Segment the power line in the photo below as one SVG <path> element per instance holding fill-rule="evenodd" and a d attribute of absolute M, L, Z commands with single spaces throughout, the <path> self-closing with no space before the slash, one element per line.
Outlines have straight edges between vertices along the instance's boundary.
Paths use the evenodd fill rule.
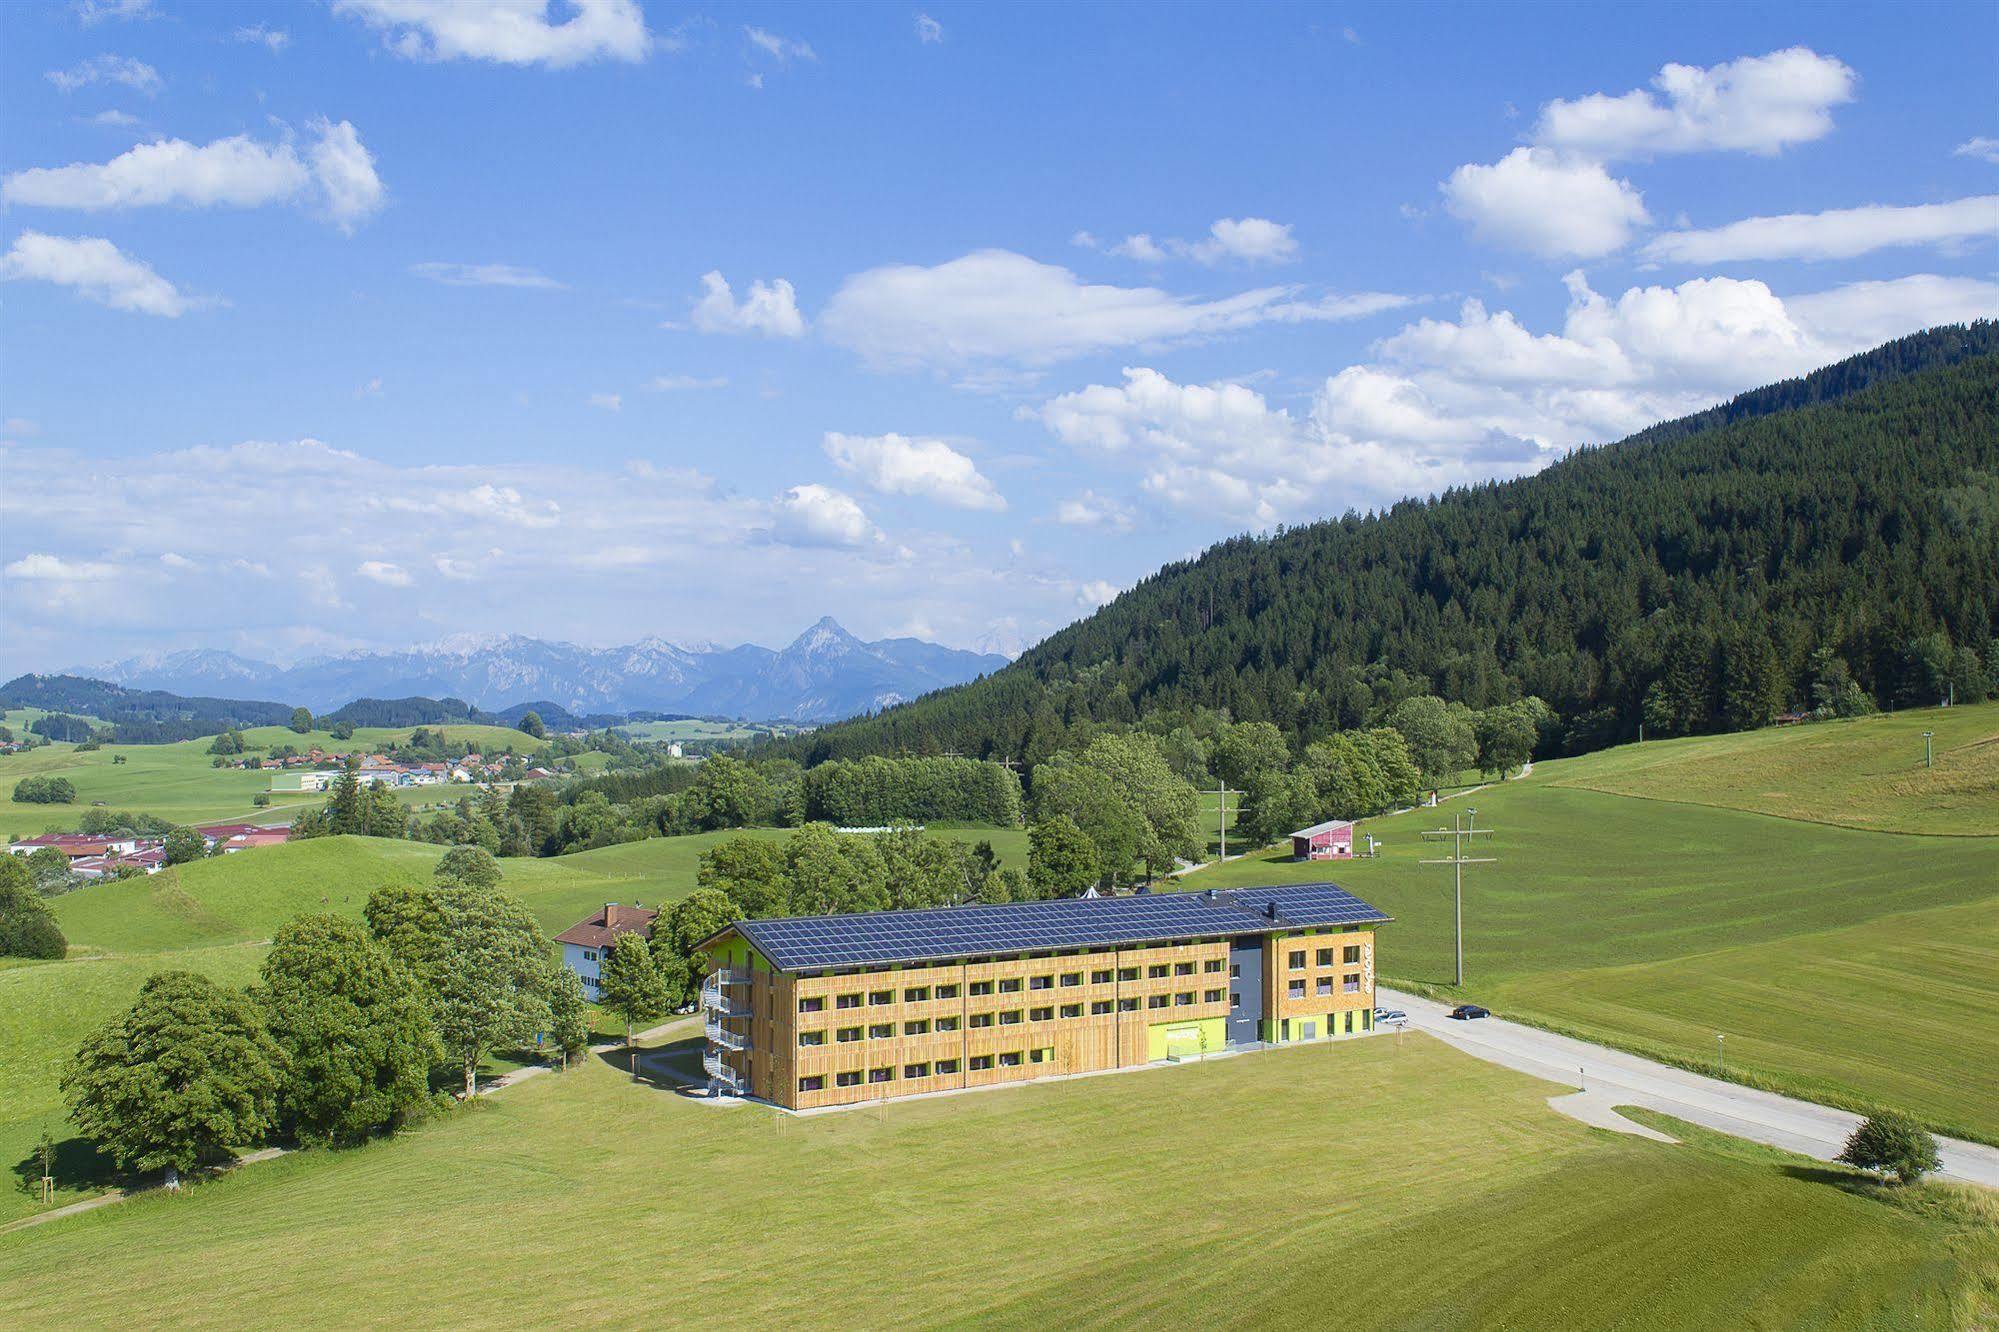
<path fill-rule="evenodd" d="M 1454 985 L 1460 987 L 1464 984 L 1463 935 L 1463 867 L 1468 864 L 1495 863 L 1496 858 L 1466 856 L 1466 839 L 1493 835 L 1494 830 L 1468 826 L 1464 815 L 1454 817 L 1453 827 L 1422 832 L 1421 837 L 1428 839 L 1452 838 L 1452 854 L 1448 857 L 1423 860 L 1423 864 L 1453 865 L 1454 869 L 1455 975 Z M 1468 811 L 1475 824 L 1475 808 Z"/>

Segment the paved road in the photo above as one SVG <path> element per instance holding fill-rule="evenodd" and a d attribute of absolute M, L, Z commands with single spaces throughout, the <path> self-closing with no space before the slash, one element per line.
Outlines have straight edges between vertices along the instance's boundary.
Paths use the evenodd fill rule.
<path fill-rule="evenodd" d="M 1718 1131 L 1824 1160 L 1833 1159 L 1860 1118 L 1851 1113 L 1714 1079 L 1612 1049 L 1495 1018 L 1467 1022 L 1448 1019 L 1449 1006 L 1415 996 L 1381 988 L 1376 1003 L 1408 1011 L 1411 1025 L 1479 1058 L 1583 1090 L 1583 1094 L 1551 1097 L 1554 1107 L 1595 1125 L 1656 1136 L 1610 1112 L 1613 1105 L 1633 1105 L 1651 1109 Z M 1944 1176 L 1999 1189 L 1999 1148 L 1939 1136 Z"/>

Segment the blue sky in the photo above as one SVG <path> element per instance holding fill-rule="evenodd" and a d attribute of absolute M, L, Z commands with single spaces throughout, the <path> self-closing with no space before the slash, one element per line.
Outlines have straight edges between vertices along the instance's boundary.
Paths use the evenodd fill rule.
<path fill-rule="evenodd" d="M 1932 323 L 1999 314 L 1999 11 L 1987 4 L 1882 7 L 1554 6 L 675 6 L 655 0 L 359 0 L 280 6 L 89 0 L 0 10 L 0 415 L 0 670 L 48 669 L 196 645 L 276 659 L 476 633 L 523 633 L 604 645 L 640 639 L 781 642 L 826 612 L 868 638 L 897 632 L 1014 651 L 1213 540 L 1506 475 Z"/>

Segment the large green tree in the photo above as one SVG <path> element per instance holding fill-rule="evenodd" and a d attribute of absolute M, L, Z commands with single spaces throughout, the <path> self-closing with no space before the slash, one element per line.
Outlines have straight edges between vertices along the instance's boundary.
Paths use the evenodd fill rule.
<path fill-rule="evenodd" d="M 1134 861 L 1143 863 L 1147 873 L 1170 866 L 1176 858 L 1198 857 L 1203 842 L 1198 796 L 1191 786 L 1172 771 L 1149 736 L 1134 734 L 1101 736 L 1079 753 L 1061 752 L 1034 770 L 1035 805 L 1038 820 L 1066 814 L 1096 844 L 1103 871 L 1115 878 L 1125 877 Z"/>
<path fill-rule="evenodd" d="M 40 897 L 34 871 L 21 857 L 0 854 L 0 955 L 55 960 L 66 956 L 66 940 L 45 901 Z"/>
<path fill-rule="evenodd" d="M 661 1021 L 671 1010 L 671 995 L 666 977 L 662 975 L 650 943 L 636 931 L 619 935 L 600 969 L 598 1004 L 621 1019 L 624 1025 L 631 1076 L 637 1078 L 637 1052 L 632 1040 L 634 1028 Z"/>
<path fill-rule="evenodd" d="M 502 881 L 502 872 L 495 858 L 485 850 L 475 845 L 458 845 L 448 849 L 434 870 L 434 877 L 440 881 L 448 880 L 483 888 L 494 888 Z"/>
<path fill-rule="evenodd" d="M 426 1102 L 430 1070 L 442 1054 L 418 980 L 359 922 L 335 915 L 307 915 L 278 930 L 251 995 L 263 1013 L 267 1029 L 283 1056 L 279 1064 L 278 1117 L 283 1128 L 307 1142 L 351 1142 L 399 1125 Z"/>
<path fill-rule="evenodd" d="M 1424 784 L 1434 787 L 1450 782 L 1462 771 L 1472 767 L 1477 757 L 1477 743 L 1472 714 L 1468 708 L 1431 695 L 1404 698 L 1387 714 L 1386 723 L 1403 736 Z"/>
<path fill-rule="evenodd" d="M 207 842 L 201 833 L 190 827 L 177 827 L 170 831 L 164 839 L 163 848 L 165 863 L 169 865 L 177 865 L 201 859 L 208 854 Z"/>
<path fill-rule="evenodd" d="M 131 1008 L 101 1026 L 83 1042 L 60 1082 L 72 1119 L 84 1136 L 128 1170 L 165 1170 L 169 1184 L 200 1163 L 225 1156 L 230 1148 L 259 1141 L 275 1126 L 281 1053 L 271 1041 L 257 1008 L 244 996 L 191 971 L 165 971 L 148 978 Z"/>
<path fill-rule="evenodd" d="M 312 732 L 314 721 L 311 711 L 304 707 L 298 707 L 293 710 L 289 723 L 289 727 L 294 733 L 305 734 Z"/>
<path fill-rule="evenodd" d="M 786 869 L 784 849 L 780 844 L 762 837 L 736 836 L 721 841 L 701 854 L 696 881 L 699 888 L 717 891 L 739 907 L 746 918 L 763 918 L 787 914 L 791 894 Z"/>
<path fill-rule="evenodd" d="M 1027 877 L 1033 896 L 1042 900 L 1078 896 L 1102 878 L 1101 860 L 1096 846 L 1068 814 L 1056 814 L 1032 825 L 1029 831 L 1029 862 Z"/>

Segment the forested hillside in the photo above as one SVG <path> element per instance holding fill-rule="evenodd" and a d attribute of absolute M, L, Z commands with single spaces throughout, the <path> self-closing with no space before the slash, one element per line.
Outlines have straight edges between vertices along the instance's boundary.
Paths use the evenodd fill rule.
<path fill-rule="evenodd" d="M 1224 707 L 1238 720 L 1270 720 L 1300 740 L 1368 724 L 1406 695 L 1431 693 L 1478 708 L 1536 695 L 1557 713 L 1549 747 L 1584 750 L 1647 734 L 1742 729 L 1795 705 L 1852 710 L 1982 694 L 1993 684 L 1999 567 L 1999 324 L 1985 322 L 1924 333 L 1608 447 L 1582 451 L 1534 476 L 1218 545 L 1191 562 L 1172 564 L 991 677 L 793 741 L 788 751 L 809 762 L 874 753 L 952 751 L 1036 762 L 1104 723 L 1133 723 Z"/>

